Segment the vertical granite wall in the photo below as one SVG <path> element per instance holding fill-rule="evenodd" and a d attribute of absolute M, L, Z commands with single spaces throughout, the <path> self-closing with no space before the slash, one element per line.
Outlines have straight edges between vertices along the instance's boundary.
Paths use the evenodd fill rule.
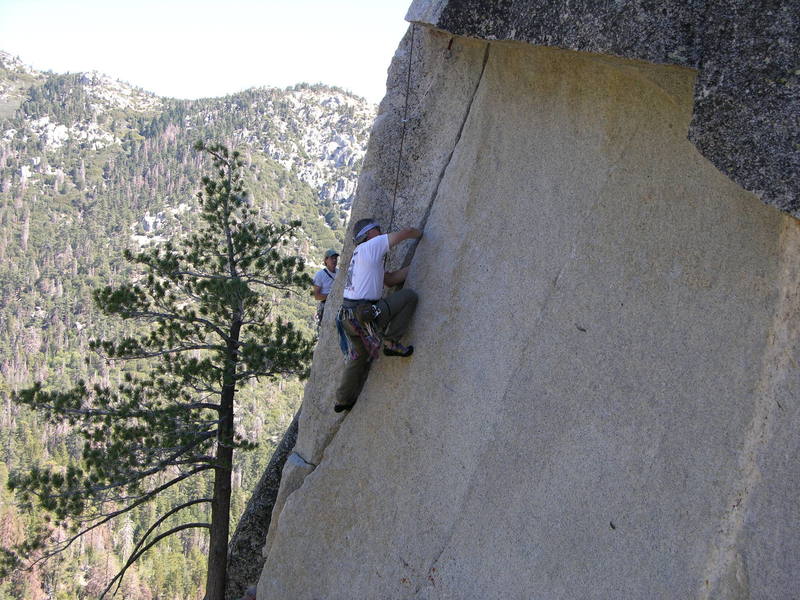
<path fill-rule="evenodd" d="M 343 417 L 331 409 L 341 358 L 329 310 L 305 395 L 297 444 L 284 470 L 266 546 L 258 600 L 385 598 L 790 598 L 800 586 L 800 538 L 795 534 L 800 498 L 800 408 L 800 269 L 800 222 L 764 203 L 719 172 L 688 140 L 696 74 L 695 70 L 512 42 L 476 40 L 414 24 L 396 54 L 361 175 L 353 219 L 371 214 L 396 227 L 425 226 L 419 246 L 409 242 L 392 252 L 389 267 L 412 260 L 408 285 L 421 295 L 409 338 L 417 348 L 411 360 L 383 358 L 375 364 L 356 407 Z M 347 246 L 340 261 L 347 266 L 353 247 Z M 333 304 L 341 297 L 341 280 L 333 290 Z"/>

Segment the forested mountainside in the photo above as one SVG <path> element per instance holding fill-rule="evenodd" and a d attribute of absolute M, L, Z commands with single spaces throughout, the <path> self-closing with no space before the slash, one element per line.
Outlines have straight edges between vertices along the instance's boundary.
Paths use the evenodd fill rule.
<path fill-rule="evenodd" d="M 0 544 L 9 545 L 23 538 L 36 515 L 18 513 L 5 486 L 9 470 L 35 464 L 62 464 L 80 451 L 67 426 L 53 426 L 13 404 L 12 392 L 39 380 L 56 388 L 82 378 L 90 382 L 114 380 L 120 374 L 91 353 L 87 344 L 95 337 L 111 337 L 123 331 L 123 324 L 98 315 L 91 301 L 91 289 L 123 280 L 131 274 L 121 251 L 156 244 L 190 230 L 196 222 L 195 194 L 208 165 L 191 147 L 196 140 L 215 140 L 240 149 L 246 157 L 249 192 L 262 214 L 275 221 L 302 220 L 304 236 L 295 249 L 315 266 L 325 248 L 340 246 L 375 109 L 364 100 L 336 88 L 303 84 L 287 89 L 253 89 L 225 97 L 190 101 L 161 98 L 99 74 L 57 74 L 36 72 L 8 54 L 0 53 L 0 451 Z M 157 507 L 149 507 L 108 526 L 32 572 L 20 573 L 0 584 L 0 598 L 93 598 L 117 569 L 140 529 L 146 528 Z M 261 446 L 237 460 L 233 517 L 235 522 L 275 444 L 299 404 L 302 386 L 297 380 L 245 390 L 241 395 L 241 431 Z M 124 579 L 121 595 L 131 599 L 185 599 L 201 597 L 205 539 L 194 531 L 160 544 Z M 283 299 L 280 311 L 310 333 L 313 328 L 310 296 Z"/>

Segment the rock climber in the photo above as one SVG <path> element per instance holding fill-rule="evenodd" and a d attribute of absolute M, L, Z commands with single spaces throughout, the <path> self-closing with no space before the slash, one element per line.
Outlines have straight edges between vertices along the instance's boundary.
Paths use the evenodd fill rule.
<path fill-rule="evenodd" d="M 313 281 L 312 294 L 319 303 L 317 308 L 316 319 L 318 327 L 322 320 L 326 300 L 336 277 L 339 254 L 335 249 L 328 249 L 324 255 L 324 268 L 319 270 L 314 276 Z"/>
<path fill-rule="evenodd" d="M 370 362 L 376 358 L 382 344 L 385 356 L 404 357 L 412 356 L 413 346 L 403 346 L 399 340 L 406 330 L 416 307 L 418 297 L 414 291 L 405 288 L 382 298 L 383 286 L 392 287 L 405 281 L 409 267 L 393 271 L 384 271 L 383 260 L 390 248 L 405 240 L 421 238 L 422 232 L 414 227 L 382 235 L 380 225 L 373 219 L 360 219 L 354 226 L 354 241 L 356 245 L 348 269 L 343 301 L 337 320 L 342 350 L 348 359 L 337 390 L 334 411 L 339 412 L 351 409 L 355 403 L 368 373 Z"/>

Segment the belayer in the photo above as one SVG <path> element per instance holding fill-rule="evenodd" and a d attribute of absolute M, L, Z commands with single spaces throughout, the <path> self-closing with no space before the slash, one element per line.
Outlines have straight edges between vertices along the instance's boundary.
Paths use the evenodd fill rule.
<path fill-rule="evenodd" d="M 405 281 L 409 267 L 390 272 L 383 269 L 383 259 L 389 249 L 405 240 L 421 238 L 422 232 L 414 227 L 382 235 L 380 226 L 374 219 L 360 219 L 354 226 L 354 241 L 356 245 L 348 268 L 342 303 L 337 319 L 341 347 L 347 359 L 346 365 L 336 393 L 335 411 L 340 412 L 351 409 L 356 402 L 367 375 L 371 361 L 378 357 L 381 347 L 385 356 L 409 357 L 413 351 L 413 346 L 403 346 L 399 340 L 407 329 L 417 303 L 417 293 L 405 288 L 382 299 L 383 286 L 392 287 Z"/>
<path fill-rule="evenodd" d="M 315 274 L 313 279 L 312 294 L 319 303 L 315 317 L 318 329 L 321 323 L 324 313 L 325 303 L 332 287 L 336 276 L 338 272 L 337 268 L 339 253 L 333 249 L 328 249 L 324 255 L 324 268 L 320 270 Z"/>

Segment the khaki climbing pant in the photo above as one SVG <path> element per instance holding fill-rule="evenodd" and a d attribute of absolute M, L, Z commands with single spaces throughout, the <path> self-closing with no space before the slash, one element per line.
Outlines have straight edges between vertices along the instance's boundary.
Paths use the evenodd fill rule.
<path fill-rule="evenodd" d="M 407 330 L 417 304 L 418 296 L 413 290 L 403 289 L 375 302 L 380 311 L 374 323 L 376 331 L 383 332 L 383 337 L 388 340 L 397 342 Z M 351 405 L 355 403 L 368 374 L 370 365 L 368 353 L 359 337 L 351 334 L 346 327 L 345 332 L 358 355 L 355 359 L 346 361 L 345 366 L 336 394 L 336 404 L 343 405 Z"/>

